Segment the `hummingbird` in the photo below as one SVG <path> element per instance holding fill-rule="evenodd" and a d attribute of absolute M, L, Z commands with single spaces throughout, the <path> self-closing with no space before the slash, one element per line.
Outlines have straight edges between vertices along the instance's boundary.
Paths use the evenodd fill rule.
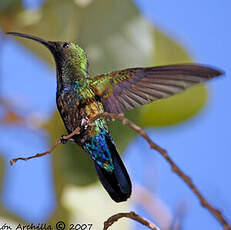
<path fill-rule="evenodd" d="M 186 89 L 215 77 L 222 75 L 223 73 L 217 69 L 202 65 L 196 64 L 181 64 L 151 67 L 129 68 L 95 76 L 90 75 L 88 69 L 89 64 L 86 52 L 77 44 L 73 42 L 59 41 L 47 41 L 38 37 L 16 32 L 9 32 L 8 35 L 17 36 L 33 40 L 39 42 L 49 49 L 53 56 L 56 64 L 57 86 L 56 101 L 58 110 L 66 128 L 68 134 L 72 133 L 77 127 L 81 127 L 79 134 L 72 137 L 73 141 L 80 146 L 90 157 L 93 161 L 100 181 L 112 199 L 116 202 L 126 201 L 130 197 L 132 190 L 132 184 L 127 171 L 118 153 L 107 123 L 107 119 L 101 117 L 96 120 L 90 125 L 86 125 L 86 121 L 88 121 L 100 113 L 106 112 L 118 114 L 130 109 L 183 92 Z"/>

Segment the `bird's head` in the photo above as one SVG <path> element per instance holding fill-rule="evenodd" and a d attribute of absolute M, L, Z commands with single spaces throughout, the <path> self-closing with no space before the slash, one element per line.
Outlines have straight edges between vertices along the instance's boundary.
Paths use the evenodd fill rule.
<path fill-rule="evenodd" d="M 71 42 L 53 41 L 47 41 L 38 37 L 21 33 L 13 32 L 9 32 L 8 35 L 17 36 L 33 40 L 38 42 L 44 45 L 50 50 L 54 57 L 58 69 L 73 68 L 80 69 L 87 72 L 88 66 L 87 56 L 84 50 L 79 46 L 75 43 Z"/>

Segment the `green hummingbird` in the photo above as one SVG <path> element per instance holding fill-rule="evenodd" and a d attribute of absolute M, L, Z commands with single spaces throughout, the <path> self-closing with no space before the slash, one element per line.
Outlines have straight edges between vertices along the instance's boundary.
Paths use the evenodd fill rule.
<path fill-rule="evenodd" d="M 86 121 L 103 112 L 116 113 L 122 113 L 126 110 L 134 108 L 161 99 L 166 98 L 181 92 L 188 88 L 218 76 L 222 75 L 222 72 L 213 68 L 195 64 L 186 64 L 139 68 L 130 68 L 96 76 L 91 76 L 88 71 L 88 61 L 86 53 L 82 48 L 75 43 L 71 42 L 55 41 L 47 41 L 37 37 L 20 33 L 10 32 L 9 35 L 22 37 L 36 41 L 46 46 L 53 55 L 56 64 L 57 80 L 57 90 L 56 99 L 57 107 L 68 133 L 72 132 L 78 127 L 80 127 L 80 134 L 73 136 L 73 141 L 82 147 L 88 154 L 93 161 L 99 178 L 102 184 L 114 201 L 119 202 L 125 201 L 130 197 L 132 189 L 131 181 L 124 165 L 117 151 L 108 127 L 106 118 L 98 118 L 92 125 L 86 125 Z"/>

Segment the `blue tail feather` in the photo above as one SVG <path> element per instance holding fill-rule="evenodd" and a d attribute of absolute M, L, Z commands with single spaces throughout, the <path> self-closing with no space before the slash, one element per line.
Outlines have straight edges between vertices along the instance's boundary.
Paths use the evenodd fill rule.
<path fill-rule="evenodd" d="M 125 167 L 115 147 L 110 138 L 106 137 L 106 142 L 111 154 L 112 163 L 114 167 L 113 171 L 112 172 L 108 172 L 108 171 L 101 167 L 95 162 L 95 165 L 98 176 L 102 184 L 109 194 L 114 201 L 119 202 L 125 201 L 130 197 L 132 188 L 131 182 L 129 176 Z"/>
<path fill-rule="evenodd" d="M 96 137 L 92 138 L 86 142 L 84 146 L 83 146 L 85 150 L 90 156 L 93 159 L 98 176 L 102 184 L 111 197 L 114 201 L 119 202 L 126 201 L 130 196 L 132 187 L 130 179 L 126 169 L 116 149 L 112 139 L 109 133 L 102 130 Z"/>

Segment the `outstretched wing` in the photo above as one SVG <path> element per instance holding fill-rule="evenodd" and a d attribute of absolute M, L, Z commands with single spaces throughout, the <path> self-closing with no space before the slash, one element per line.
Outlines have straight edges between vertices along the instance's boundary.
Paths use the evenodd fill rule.
<path fill-rule="evenodd" d="M 159 99 L 166 98 L 181 92 L 190 87 L 196 84 L 204 82 L 210 79 L 223 74 L 222 72 L 212 68 L 195 64 L 187 64 L 185 65 L 174 65 L 143 68 L 131 68 L 113 72 L 108 74 L 96 76 L 93 80 L 93 86 L 97 95 L 101 98 L 105 111 L 113 113 L 121 113 L 128 109 L 131 109 L 138 106 L 149 103 Z"/>

